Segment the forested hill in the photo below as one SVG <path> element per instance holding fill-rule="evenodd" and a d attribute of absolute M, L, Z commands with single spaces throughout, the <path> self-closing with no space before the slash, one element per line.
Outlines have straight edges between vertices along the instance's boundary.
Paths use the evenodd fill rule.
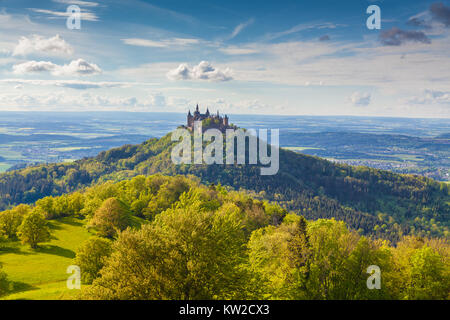
<path fill-rule="evenodd" d="M 261 176 L 259 165 L 174 165 L 171 160 L 171 151 L 174 144 L 169 134 L 160 139 L 151 139 L 139 145 L 127 145 L 100 153 L 97 157 L 81 159 L 72 163 L 63 163 L 43 165 L 0 174 L 0 210 L 19 203 L 32 203 L 43 197 L 71 192 L 92 184 L 109 180 L 118 181 L 142 174 L 164 173 L 169 175 L 180 174 L 190 174 L 200 177 L 203 182 L 227 185 L 237 189 L 244 189 L 254 192 L 255 196 L 278 202 L 287 208 L 300 213 L 309 219 L 334 217 L 347 223 L 349 227 L 366 234 L 397 240 L 400 234 L 414 234 L 428 236 L 448 236 L 450 205 L 448 185 L 424 177 L 394 174 L 390 172 L 364 167 L 354 167 L 337 164 L 315 157 L 308 156 L 282 149 L 280 151 L 280 168 L 277 174 L 272 176 Z"/>

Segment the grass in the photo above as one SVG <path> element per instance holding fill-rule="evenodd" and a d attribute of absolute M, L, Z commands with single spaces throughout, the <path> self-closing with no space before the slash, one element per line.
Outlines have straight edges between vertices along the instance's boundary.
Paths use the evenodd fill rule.
<path fill-rule="evenodd" d="M 84 226 L 83 221 L 73 218 L 68 217 L 57 220 L 51 221 L 50 225 L 52 233 L 52 238 L 50 242 L 40 244 L 38 249 L 34 250 L 17 242 L 9 242 L 0 247 L 0 261 L 3 265 L 3 269 L 12 283 L 12 292 L 8 295 L 1 298 L 4 299 L 37 299 L 42 300 L 65 299 L 69 299 L 77 294 L 79 290 L 68 290 L 65 283 L 70 275 L 66 273 L 67 267 L 73 264 L 73 259 L 76 251 L 84 241 L 90 237 L 90 234 Z"/>

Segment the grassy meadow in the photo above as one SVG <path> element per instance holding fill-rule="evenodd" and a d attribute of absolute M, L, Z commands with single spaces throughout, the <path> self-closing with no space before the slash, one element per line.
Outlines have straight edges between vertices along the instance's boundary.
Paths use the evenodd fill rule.
<path fill-rule="evenodd" d="M 12 284 L 11 292 L 8 296 L 3 296 L 2 299 L 26 299 L 39 300 L 70 299 L 78 293 L 78 290 L 68 290 L 65 283 L 70 275 L 66 273 L 67 267 L 73 264 L 76 251 L 84 241 L 90 237 L 90 234 L 84 226 L 84 222 L 75 218 L 67 217 L 56 220 L 49 221 L 52 234 L 52 238 L 50 242 L 40 244 L 38 249 L 34 250 L 27 246 L 23 245 L 19 242 L 10 242 L 2 244 L 0 248 L 0 261 L 3 265 L 3 268 Z"/>

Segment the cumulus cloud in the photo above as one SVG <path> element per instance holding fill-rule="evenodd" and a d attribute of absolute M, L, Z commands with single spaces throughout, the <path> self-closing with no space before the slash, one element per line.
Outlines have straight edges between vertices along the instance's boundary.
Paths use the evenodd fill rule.
<path fill-rule="evenodd" d="M 47 61 L 36 61 L 32 60 L 34 61 L 29 61 L 19 64 L 13 66 L 13 72 L 16 74 L 25 74 L 29 73 L 46 72 L 53 72 L 58 66 L 55 64 L 51 62 Z"/>
<path fill-rule="evenodd" d="M 160 107 L 165 107 L 167 104 L 166 97 L 160 92 L 155 92 L 157 93 L 150 94 L 147 104 L 150 105 Z"/>
<path fill-rule="evenodd" d="M 388 30 L 381 32 L 380 37 L 381 42 L 385 45 L 394 46 L 398 46 L 406 42 L 417 42 L 429 44 L 431 41 L 425 34 L 424 32 L 420 31 L 408 31 L 402 30 L 396 27 L 394 27 Z"/>
<path fill-rule="evenodd" d="M 18 43 L 15 47 L 13 51 L 13 56 L 24 56 L 30 54 L 39 54 L 62 55 L 72 55 L 74 50 L 60 35 L 55 35 L 54 37 L 46 38 L 38 35 L 34 35 L 29 38 L 27 37 L 21 37 Z"/>
<path fill-rule="evenodd" d="M 92 63 L 90 63 L 82 59 L 72 60 L 68 65 L 64 65 L 62 66 L 57 68 L 54 73 L 56 75 L 67 75 L 71 76 L 73 75 L 77 76 L 92 75 L 98 74 L 102 72 L 102 70 L 96 64 Z"/>
<path fill-rule="evenodd" d="M 13 73 L 21 75 L 31 73 L 49 72 L 53 75 L 58 76 L 78 76 L 93 75 L 101 73 L 102 71 L 96 64 L 88 62 L 82 59 L 77 59 L 79 60 L 74 60 L 67 64 L 61 66 L 48 61 L 29 61 L 19 64 L 13 66 Z"/>
<path fill-rule="evenodd" d="M 223 70 L 216 68 L 206 61 L 201 61 L 198 65 L 191 67 L 187 64 L 181 64 L 175 69 L 171 70 L 167 73 L 167 77 L 171 80 L 197 80 L 220 81 L 228 81 L 233 79 L 231 69 L 227 68 Z"/>
<path fill-rule="evenodd" d="M 350 100 L 354 106 L 367 106 L 370 104 L 371 100 L 371 95 L 368 93 L 355 92 L 350 96 Z"/>
<path fill-rule="evenodd" d="M 429 105 L 440 104 L 449 105 L 450 107 L 450 92 L 446 92 L 433 90 L 425 90 L 422 96 L 416 96 L 409 98 L 404 101 L 408 104 L 414 104 Z"/>

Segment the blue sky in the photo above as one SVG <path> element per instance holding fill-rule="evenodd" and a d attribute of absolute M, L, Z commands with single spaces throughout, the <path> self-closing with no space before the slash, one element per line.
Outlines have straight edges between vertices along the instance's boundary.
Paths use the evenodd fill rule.
<path fill-rule="evenodd" d="M 226 113 L 399 116 L 418 117 L 450 117 L 450 2 L 389 0 L 379 1 L 226 1 L 210 0 L 112 1 L 50 0 L 42 1 L 0 0 L 0 110 L 90 110 L 155 111 L 184 112 L 197 103 Z M 375 4 L 381 8 L 381 30 L 370 30 L 366 27 L 367 7 Z M 69 5 L 78 5 L 81 10 L 81 29 L 69 30 L 66 25 L 67 15 L 66 10 Z"/>

